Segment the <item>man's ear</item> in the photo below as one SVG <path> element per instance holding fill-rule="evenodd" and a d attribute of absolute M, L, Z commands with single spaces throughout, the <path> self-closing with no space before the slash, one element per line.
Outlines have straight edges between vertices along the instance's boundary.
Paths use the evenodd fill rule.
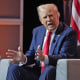
<path fill-rule="evenodd" d="M 60 12 L 56 13 L 58 14 L 58 17 L 60 17 Z"/>

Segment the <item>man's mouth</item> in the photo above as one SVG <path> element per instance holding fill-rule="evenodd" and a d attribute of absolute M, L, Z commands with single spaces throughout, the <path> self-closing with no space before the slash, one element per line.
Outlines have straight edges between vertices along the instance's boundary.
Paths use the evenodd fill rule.
<path fill-rule="evenodd" d="M 51 27 L 53 26 L 53 23 L 49 23 L 48 26 Z"/>
<path fill-rule="evenodd" d="M 53 23 L 49 23 L 48 26 L 53 25 Z"/>

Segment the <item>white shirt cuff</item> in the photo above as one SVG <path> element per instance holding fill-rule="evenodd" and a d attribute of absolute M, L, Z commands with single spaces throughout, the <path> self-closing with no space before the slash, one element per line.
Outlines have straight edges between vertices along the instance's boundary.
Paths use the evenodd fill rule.
<path fill-rule="evenodd" d="M 44 66 L 48 65 L 49 61 L 48 55 L 45 55 L 44 61 L 42 61 L 43 66 Z"/>

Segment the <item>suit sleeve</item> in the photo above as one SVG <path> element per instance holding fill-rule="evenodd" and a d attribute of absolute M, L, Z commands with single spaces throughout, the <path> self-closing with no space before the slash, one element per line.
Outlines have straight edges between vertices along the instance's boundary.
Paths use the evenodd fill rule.
<path fill-rule="evenodd" d="M 32 32 L 33 36 L 32 39 L 29 50 L 25 53 L 25 56 L 27 56 L 27 65 L 33 64 L 35 62 L 34 58 L 35 56 L 34 43 L 35 39 L 34 38 L 34 28 Z"/>

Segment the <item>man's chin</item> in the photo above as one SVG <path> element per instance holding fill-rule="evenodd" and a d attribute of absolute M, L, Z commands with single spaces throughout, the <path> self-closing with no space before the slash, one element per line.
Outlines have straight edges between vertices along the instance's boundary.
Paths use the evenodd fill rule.
<path fill-rule="evenodd" d="M 49 31 L 52 31 L 56 28 L 48 28 Z"/>

